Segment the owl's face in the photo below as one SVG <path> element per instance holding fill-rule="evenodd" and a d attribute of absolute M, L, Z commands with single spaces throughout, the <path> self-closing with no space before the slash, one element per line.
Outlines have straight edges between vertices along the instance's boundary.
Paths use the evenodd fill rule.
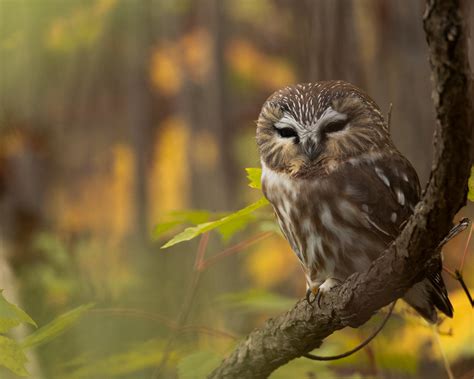
<path fill-rule="evenodd" d="M 392 146 L 388 129 L 379 108 L 372 99 L 358 88 L 346 82 L 340 81 L 328 81 L 296 85 L 284 88 L 272 94 L 263 106 L 257 124 L 257 141 L 262 161 L 268 168 L 278 172 L 282 172 L 294 177 L 304 177 L 323 167 L 331 168 L 346 160 L 368 152 Z"/>

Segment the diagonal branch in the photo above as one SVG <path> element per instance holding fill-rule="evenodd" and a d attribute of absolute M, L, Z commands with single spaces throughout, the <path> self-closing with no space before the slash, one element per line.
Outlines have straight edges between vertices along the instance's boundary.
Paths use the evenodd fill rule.
<path fill-rule="evenodd" d="M 436 111 L 435 152 L 432 172 L 423 197 L 415 212 L 398 238 L 371 266 L 366 272 L 353 274 L 339 287 L 328 293 L 323 300 L 320 308 L 313 309 L 303 300 L 298 301 L 292 309 L 273 319 L 269 319 L 264 326 L 247 336 L 209 377 L 213 378 L 264 378 L 280 366 L 320 346 L 325 338 L 334 332 L 347 326 L 358 327 L 365 323 L 377 310 L 403 295 L 405 291 L 422 278 L 430 268 L 431 257 L 437 246 L 450 229 L 453 217 L 465 202 L 471 162 L 470 152 L 472 131 L 471 118 L 471 79 L 467 51 L 467 29 L 462 16 L 461 0 L 428 0 L 424 18 L 424 28 L 428 44 L 433 81 L 433 100 Z"/>

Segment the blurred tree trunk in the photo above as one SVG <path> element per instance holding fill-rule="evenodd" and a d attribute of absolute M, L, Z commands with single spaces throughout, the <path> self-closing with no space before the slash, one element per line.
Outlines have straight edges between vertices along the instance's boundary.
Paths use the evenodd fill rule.
<path fill-rule="evenodd" d="M 292 43 L 298 74 L 298 78 L 300 82 L 342 79 L 363 87 L 365 83 L 364 73 L 361 69 L 361 56 L 359 47 L 362 43 L 355 32 L 353 4 L 343 0 L 325 1 L 302 0 L 297 2 L 288 2 L 293 18 L 293 27 L 295 31 L 292 35 L 294 39 Z M 337 27 L 334 27 L 334 20 L 337 20 Z"/>
<path fill-rule="evenodd" d="M 147 175 L 148 162 L 152 148 L 152 98 L 149 77 L 150 47 L 151 37 L 151 5 L 149 0 L 131 1 L 126 3 L 129 26 L 128 51 L 127 57 L 129 57 L 127 74 L 128 100 L 128 121 L 135 158 L 134 181 L 134 191 L 133 195 L 135 210 L 135 235 L 142 242 L 146 241 L 148 233 L 148 210 Z"/>
<path fill-rule="evenodd" d="M 41 142 L 35 134 L 28 135 L 25 131 L 22 136 L 21 145 L 15 152 L 5 156 L 0 150 L 0 289 L 4 289 L 7 299 L 21 307 L 22 301 L 21 287 L 17 275 L 18 269 L 38 261 L 39 257 L 35 255 L 34 243 L 36 235 L 43 229 L 45 220 L 44 197 L 47 187 L 45 179 L 45 163 L 42 157 Z M 34 378 L 42 378 L 41 370 L 34 350 L 27 353 L 29 363 L 27 369 Z M 14 336 L 19 340 L 23 339 L 28 333 L 28 329 L 25 325 L 14 331 Z M 12 121 L 12 130 L 17 127 Z"/>
<path fill-rule="evenodd" d="M 224 2 L 217 0 L 203 0 L 192 4 L 190 14 L 197 14 L 196 19 L 191 18 L 188 33 L 196 33 L 198 27 L 206 30 L 211 39 L 210 44 L 210 69 L 203 83 L 198 83 L 187 77 L 183 90 L 188 114 L 193 122 L 189 124 L 193 138 L 189 153 L 193 191 L 193 197 L 192 202 L 195 207 L 219 211 L 227 209 L 231 206 L 231 200 L 233 189 L 234 175 L 232 129 L 228 117 L 229 107 L 227 103 L 227 93 L 225 84 L 224 53 L 226 26 L 224 7 Z M 208 153 L 203 156 L 204 149 L 208 149 Z M 199 150 L 201 154 L 195 154 Z"/>
<path fill-rule="evenodd" d="M 228 33 L 227 28 L 229 23 L 225 7 L 225 2 L 221 0 L 208 0 L 209 4 L 209 31 L 212 38 L 212 52 L 211 54 L 212 66 L 209 80 L 207 81 L 209 88 L 209 113 L 211 116 L 211 124 L 220 148 L 221 154 L 221 158 L 219 162 L 220 170 L 222 170 L 223 194 L 222 202 L 224 207 L 228 208 L 236 197 L 236 177 L 238 174 L 234 159 L 233 143 L 235 135 L 234 128 L 229 116 L 232 106 L 229 100 L 229 93 L 226 81 L 225 47 Z"/>
<path fill-rule="evenodd" d="M 299 29 L 299 33 L 295 33 L 296 39 L 294 45 L 294 54 L 298 69 L 298 82 L 312 82 L 324 79 L 322 64 L 324 63 L 323 50 L 319 40 L 325 35 L 323 31 L 324 27 L 324 23 L 318 18 L 322 8 L 325 3 L 317 2 L 310 0 L 304 0 L 288 4 L 296 8 L 292 11 L 294 27 Z M 300 38 L 301 34 L 307 38 Z"/>

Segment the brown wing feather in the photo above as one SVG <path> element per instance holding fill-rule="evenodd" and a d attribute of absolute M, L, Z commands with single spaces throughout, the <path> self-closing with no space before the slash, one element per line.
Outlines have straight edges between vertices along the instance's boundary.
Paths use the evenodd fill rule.
<path fill-rule="evenodd" d="M 351 184 L 349 188 L 349 194 L 351 201 L 357 202 L 370 221 L 370 232 L 376 234 L 388 245 L 397 237 L 406 221 L 413 212 L 420 197 L 420 187 L 417 175 L 410 163 L 401 154 L 391 154 L 370 162 L 355 162 L 353 169 L 357 172 L 341 172 L 341 175 L 351 175 Z M 436 321 L 436 314 L 433 305 L 448 316 L 452 318 L 453 311 L 441 273 L 441 258 L 439 271 L 431 275 L 418 285 L 417 290 L 407 292 L 405 300 L 417 310 L 423 317 L 432 322 Z"/>

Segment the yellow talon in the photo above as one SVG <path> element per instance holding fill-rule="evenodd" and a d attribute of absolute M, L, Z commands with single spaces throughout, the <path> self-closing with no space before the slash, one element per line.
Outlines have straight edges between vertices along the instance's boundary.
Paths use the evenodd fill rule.
<path fill-rule="evenodd" d="M 306 292 L 306 300 L 308 303 L 308 304 L 312 306 L 312 304 L 318 297 L 319 292 L 319 287 L 311 287 L 313 288 L 308 288 Z M 313 299 L 312 300 L 311 295 L 313 295 Z"/>

